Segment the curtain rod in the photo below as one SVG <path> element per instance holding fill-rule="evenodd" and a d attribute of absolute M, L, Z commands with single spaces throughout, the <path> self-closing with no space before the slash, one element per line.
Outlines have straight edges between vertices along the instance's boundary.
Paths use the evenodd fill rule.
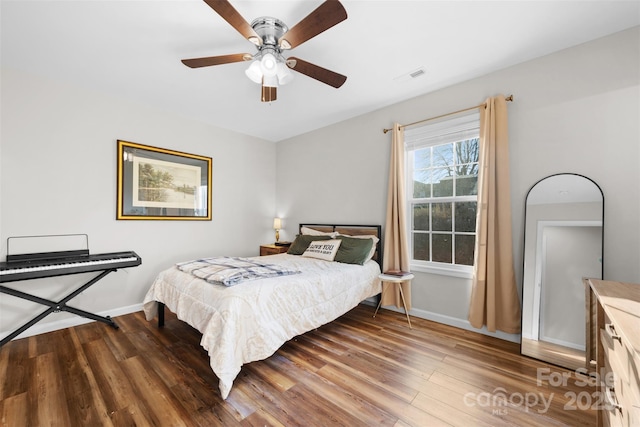
<path fill-rule="evenodd" d="M 448 113 L 433 117 L 425 119 L 415 122 L 403 125 L 400 125 L 400 129 L 421 123 L 437 119 L 464 112 L 479 108 L 485 105 L 484 103 L 478 105 L 460 110 Z M 512 94 L 506 97 L 505 96 L 505 101 L 509 102 L 513 101 L 513 96 Z M 391 128 L 386 128 L 382 130 L 385 134 L 393 129 Z"/>

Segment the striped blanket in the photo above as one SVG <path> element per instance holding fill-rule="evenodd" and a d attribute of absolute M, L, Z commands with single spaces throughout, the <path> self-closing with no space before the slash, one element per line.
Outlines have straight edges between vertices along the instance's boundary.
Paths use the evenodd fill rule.
<path fill-rule="evenodd" d="M 257 259 L 233 257 L 214 257 L 184 262 L 176 264 L 177 268 L 182 271 L 193 275 L 210 283 L 228 286 L 233 286 L 244 281 L 288 275 L 300 273 L 300 270 L 290 269 L 282 266 L 261 262 Z"/>

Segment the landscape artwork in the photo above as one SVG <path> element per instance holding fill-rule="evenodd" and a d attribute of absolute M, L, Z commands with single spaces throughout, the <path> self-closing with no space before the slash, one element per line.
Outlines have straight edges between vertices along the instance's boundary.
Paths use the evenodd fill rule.
<path fill-rule="evenodd" d="M 212 158 L 173 150 L 118 140 L 117 153 L 118 162 L 117 179 L 117 209 L 116 220 L 134 220 L 211 220 L 211 196 Z"/>
<path fill-rule="evenodd" d="M 200 186 L 200 168 L 195 166 L 178 164 L 160 160 L 135 158 L 133 166 L 133 202 L 136 206 L 196 209 L 200 204 L 198 190 Z"/>

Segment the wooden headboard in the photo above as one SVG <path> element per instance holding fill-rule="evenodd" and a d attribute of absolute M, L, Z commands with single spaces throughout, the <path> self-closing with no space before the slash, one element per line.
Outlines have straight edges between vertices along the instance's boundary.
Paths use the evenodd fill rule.
<path fill-rule="evenodd" d="M 351 225 L 329 224 L 318 224 L 308 223 L 302 224 L 299 224 L 299 232 L 301 232 L 302 227 L 307 227 L 318 231 L 327 232 L 337 232 L 346 235 L 375 235 L 379 240 L 376 246 L 376 251 L 372 259 L 378 263 L 382 270 L 383 263 L 382 240 L 381 225 Z"/>

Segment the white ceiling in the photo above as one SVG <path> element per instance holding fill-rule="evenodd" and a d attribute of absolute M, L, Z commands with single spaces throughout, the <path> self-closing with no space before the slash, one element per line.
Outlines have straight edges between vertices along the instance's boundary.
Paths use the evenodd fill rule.
<path fill-rule="evenodd" d="M 217 126 L 272 141 L 285 139 L 416 96 L 640 24 L 640 1 L 401 1 L 361 0 L 343 1 L 348 19 L 291 51 L 286 56 L 294 56 L 348 76 L 347 82 L 337 90 L 296 72 L 294 82 L 278 88 L 278 100 L 270 104 L 260 102 L 260 87 L 243 74 L 248 62 L 193 69 L 183 66 L 180 59 L 238 53 L 255 53 L 255 48 L 201 0 L 158 1 L 154 0 L 68 1 L 1 0 L 1 66 L 42 75 L 153 106 Z M 292 27 L 320 4 L 320 0 L 288 1 L 251 1 L 231 0 L 232 4 L 247 21 L 262 16 L 274 16 Z M 427 74 L 413 80 L 405 76 L 423 66 Z"/>

